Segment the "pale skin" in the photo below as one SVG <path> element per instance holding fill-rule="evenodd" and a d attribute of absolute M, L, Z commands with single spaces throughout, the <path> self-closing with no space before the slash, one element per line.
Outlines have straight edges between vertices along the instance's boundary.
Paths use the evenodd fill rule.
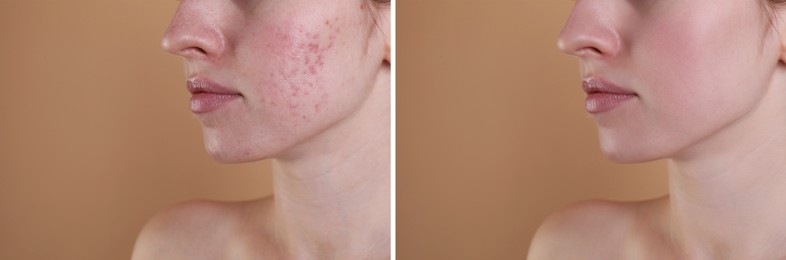
<path fill-rule="evenodd" d="M 608 111 L 595 114 L 602 150 L 612 160 L 626 163 L 664 159 L 668 160 L 669 194 L 649 201 L 631 202 L 591 201 L 574 204 L 551 215 L 538 230 L 530 246 L 529 259 L 786 259 L 786 143 L 786 45 L 783 9 L 772 9 L 771 16 L 757 0 L 630 1 L 610 0 L 577 0 L 573 11 L 557 42 L 561 50 L 580 58 L 584 77 L 601 77 L 636 93 L 636 97 Z"/>
<path fill-rule="evenodd" d="M 143 229 L 134 248 L 133 259 L 390 259 L 390 38 L 389 6 L 371 1 L 321 0 L 260 1 L 182 0 L 163 40 L 165 50 L 184 58 L 188 78 L 209 80 L 240 93 L 243 98 L 236 98 L 213 111 L 196 115 L 202 124 L 206 149 L 214 159 L 224 162 L 241 162 L 272 159 L 274 195 L 257 200 L 238 202 L 192 201 L 175 206 L 156 215 Z"/>

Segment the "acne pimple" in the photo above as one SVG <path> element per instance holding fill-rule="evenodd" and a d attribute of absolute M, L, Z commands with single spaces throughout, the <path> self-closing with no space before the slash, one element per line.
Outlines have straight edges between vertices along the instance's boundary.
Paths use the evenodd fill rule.
<path fill-rule="evenodd" d="M 332 17 L 322 20 L 317 20 L 317 24 L 291 24 L 283 27 L 273 28 L 269 31 L 274 37 L 264 44 L 267 48 L 276 58 L 280 62 L 280 66 L 274 71 L 269 73 L 271 82 L 267 82 L 272 89 L 263 101 L 271 105 L 286 108 L 292 117 L 306 120 L 310 117 L 302 110 L 308 107 L 313 107 L 315 113 L 320 113 L 327 100 L 326 93 L 320 89 L 324 88 L 322 75 L 326 61 L 332 57 L 329 51 L 337 44 L 341 30 L 338 17 Z"/>
<path fill-rule="evenodd" d="M 324 65 L 323 57 L 320 53 L 320 56 L 319 54 L 315 63 L 317 63 L 315 64 L 321 67 Z"/>
<path fill-rule="evenodd" d="M 312 43 L 308 45 L 308 50 L 313 53 L 317 53 L 320 49 L 318 44 Z"/>
<path fill-rule="evenodd" d="M 326 103 L 327 102 L 328 94 L 323 92 L 319 100 L 315 105 L 314 103 L 314 108 L 315 112 L 319 113 L 321 110 L 322 104 Z"/>

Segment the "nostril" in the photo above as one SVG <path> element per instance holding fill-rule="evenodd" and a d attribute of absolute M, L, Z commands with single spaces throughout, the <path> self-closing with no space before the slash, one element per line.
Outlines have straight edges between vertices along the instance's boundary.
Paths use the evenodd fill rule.
<path fill-rule="evenodd" d="M 568 54 L 576 56 L 582 58 L 597 57 L 601 57 L 606 55 L 601 49 L 594 47 L 590 46 L 586 46 L 578 49 L 574 49 L 573 51 L 568 52 Z"/>
<path fill-rule="evenodd" d="M 181 51 L 184 56 L 195 55 L 207 55 L 207 51 L 200 47 L 190 47 L 182 50 Z"/>
<path fill-rule="evenodd" d="M 597 54 L 601 54 L 602 56 L 603 52 L 601 50 L 595 47 L 586 47 L 578 51 L 581 52 L 587 52 Z"/>

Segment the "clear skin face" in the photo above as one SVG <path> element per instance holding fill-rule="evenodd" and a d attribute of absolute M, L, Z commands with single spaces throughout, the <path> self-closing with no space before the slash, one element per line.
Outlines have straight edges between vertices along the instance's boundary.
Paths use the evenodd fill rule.
<path fill-rule="evenodd" d="M 693 156 L 694 149 L 714 141 L 714 137 L 740 123 L 757 108 L 770 89 L 772 76 L 779 60 L 780 51 L 777 31 L 771 28 L 769 18 L 758 1 L 721 0 L 658 1 L 578 0 L 558 40 L 559 47 L 563 52 L 580 57 L 583 77 L 598 78 L 635 92 L 638 96 L 610 111 L 592 115 L 597 123 L 602 150 L 610 159 L 620 162 L 639 162 L 667 157 L 676 158 Z"/>
<path fill-rule="evenodd" d="M 558 45 L 564 52 L 580 57 L 583 76 L 589 79 L 602 79 L 637 95 L 606 112 L 594 113 L 603 152 L 617 162 L 635 162 L 669 158 L 669 194 L 653 200 L 632 202 L 590 201 L 575 204 L 553 214 L 541 226 L 533 239 L 528 259 L 785 259 L 786 229 L 785 185 L 786 155 L 786 67 L 785 42 L 779 35 L 786 35 L 782 19 L 786 14 L 786 9 L 773 9 L 773 22 L 760 0 L 635 0 L 577 0 L 574 9 L 559 38 Z"/>
<path fill-rule="evenodd" d="M 365 1 L 332 0 L 246 1 L 188 0 L 181 3 L 163 39 L 163 46 L 167 51 L 185 58 L 187 76 L 189 80 L 207 80 L 241 93 L 243 98 L 234 100 L 211 112 L 197 115 L 202 124 L 206 149 L 212 157 L 223 162 L 246 162 L 272 157 L 281 158 L 297 158 L 307 143 L 318 142 L 319 134 L 345 121 L 361 106 L 371 91 L 385 53 L 386 35 L 382 35 L 375 23 L 375 13 Z"/>

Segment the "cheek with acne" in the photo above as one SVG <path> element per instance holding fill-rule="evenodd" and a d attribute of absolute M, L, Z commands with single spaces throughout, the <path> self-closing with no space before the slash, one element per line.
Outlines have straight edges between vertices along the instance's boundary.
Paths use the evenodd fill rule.
<path fill-rule="evenodd" d="M 265 56 L 270 57 L 270 61 L 275 63 L 267 74 L 266 83 L 260 84 L 267 88 L 261 98 L 262 103 L 280 110 L 284 110 L 292 117 L 306 120 L 324 111 L 325 103 L 328 99 L 329 94 L 326 88 L 326 80 L 330 78 L 325 69 L 330 63 L 341 28 L 337 25 L 341 20 L 337 17 L 323 19 L 317 24 L 302 24 L 292 23 L 291 25 L 271 28 L 264 34 L 270 35 L 265 45 Z"/>

